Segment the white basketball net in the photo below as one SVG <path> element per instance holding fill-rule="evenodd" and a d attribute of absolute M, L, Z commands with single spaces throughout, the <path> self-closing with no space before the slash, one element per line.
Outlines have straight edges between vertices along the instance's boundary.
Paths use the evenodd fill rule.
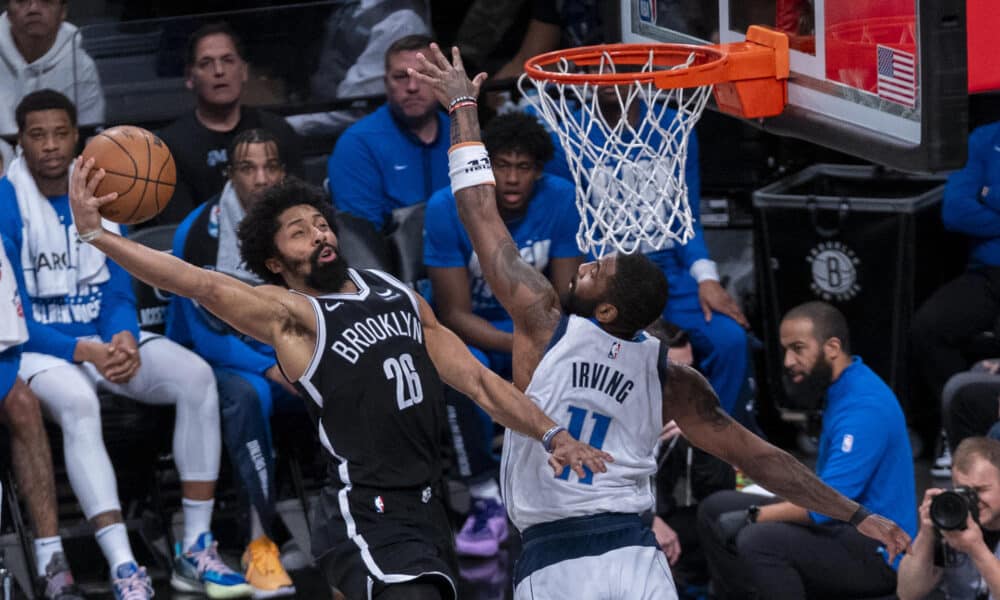
<path fill-rule="evenodd" d="M 576 186 L 576 203 L 582 219 L 576 239 L 580 249 L 600 257 L 609 251 L 629 253 L 662 249 L 674 242 L 684 244 L 694 236 L 692 213 L 688 202 L 685 169 L 689 136 L 707 103 L 713 86 L 670 89 L 661 89 L 651 82 L 612 87 L 590 83 L 571 84 L 534 80 L 523 74 L 519 84 L 524 95 L 559 138 Z M 612 95 L 619 110 L 610 123 L 600 108 L 598 91 L 602 89 L 606 107 Z M 616 73 L 613 58 L 606 52 L 592 74 Z M 552 72 L 569 73 L 578 69 L 563 58 Z M 629 115 L 631 110 L 642 116 L 635 125 L 617 115 Z M 665 68 L 654 66 L 652 50 L 642 72 Z M 694 60 L 692 54 L 687 63 L 673 68 L 685 68 Z M 527 80 L 534 84 L 534 90 L 525 90 Z"/>

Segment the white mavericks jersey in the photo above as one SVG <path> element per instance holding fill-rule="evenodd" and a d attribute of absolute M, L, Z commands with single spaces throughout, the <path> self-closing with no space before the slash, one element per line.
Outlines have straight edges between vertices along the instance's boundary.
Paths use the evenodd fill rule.
<path fill-rule="evenodd" d="M 568 316 L 561 321 L 525 392 L 551 418 L 568 429 L 573 437 L 611 454 L 614 458 L 606 473 L 590 473 L 581 478 L 567 467 L 556 478 L 547 462 L 549 455 L 538 441 L 510 430 L 506 431 L 501 468 L 501 483 L 505 503 L 512 522 L 521 531 L 540 523 L 600 513 L 641 513 L 653 505 L 650 477 L 656 470 L 654 451 L 662 426 L 662 389 L 666 363 L 666 344 L 641 332 L 633 342 L 611 336 L 587 318 Z"/>

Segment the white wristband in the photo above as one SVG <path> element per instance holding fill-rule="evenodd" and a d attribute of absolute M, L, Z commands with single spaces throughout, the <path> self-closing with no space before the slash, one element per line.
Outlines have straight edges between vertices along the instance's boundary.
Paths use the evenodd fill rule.
<path fill-rule="evenodd" d="M 496 185 L 489 156 L 482 142 L 464 142 L 452 146 L 449 150 L 449 172 L 452 191 L 454 195 L 460 190 L 470 187 L 481 185 Z"/>
<path fill-rule="evenodd" d="M 699 283 L 708 280 L 719 281 L 720 279 L 716 263 L 708 259 L 697 259 L 691 266 L 689 270 L 692 277 Z"/>
<path fill-rule="evenodd" d="M 101 236 L 104 232 L 103 226 L 85 233 L 79 233 L 79 238 L 81 242 L 88 243 L 92 242 Z"/>

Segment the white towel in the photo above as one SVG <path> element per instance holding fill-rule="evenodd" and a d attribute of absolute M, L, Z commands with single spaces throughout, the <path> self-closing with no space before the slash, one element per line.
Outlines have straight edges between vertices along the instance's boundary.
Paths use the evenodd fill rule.
<path fill-rule="evenodd" d="M 5 253 L 2 243 L 0 243 L 0 352 L 23 343 L 28 340 L 28 333 L 15 277 L 12 267 Z"/>
<path fill-rule="evenodd" d="M 216 264 L 216 270 L 234 277 L 253 285 L 258 285 L 264 282 L 247 269 L 241 257 L 237 232 L 238 227 L 245 215 L 245 211 L 232 185 L 232 181 L 227 181 L 221 194 L 219 203 L 220 207 L 219 222 L 219 240 Z"/>
<path fill-rule="evenodd" d="M 39 190 L 23 158 L 20 154 L 11 163 L 5 174 L 15 189 L 19 211 L 23 224 L 23 240 L 20 258 L 25 280 L 26 293 L 32 297 L 59 297 L 77 293 L 78 286 L 98 285 L 108 280 L 110 275 L 106 265 L 105 255 L 90 245 L 80 241 L 74 224 L 64 227 L 51 203 Z M 119 233 L 118 225 L 103 219 L 103 226 L 110 231 Z M 38 270 L 39 258 L 44 256 L 49 268 Z"/>

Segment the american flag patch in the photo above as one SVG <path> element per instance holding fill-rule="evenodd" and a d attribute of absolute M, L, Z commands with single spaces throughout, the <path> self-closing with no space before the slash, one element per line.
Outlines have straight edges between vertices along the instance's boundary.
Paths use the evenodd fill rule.
<path fill-rule="evenodd" d="M 914 54 L 884 45 L 877 45 L 877 93 L 879 97 L 911 107 L 916 106 L 917 84 L 917 66 Z"/>

